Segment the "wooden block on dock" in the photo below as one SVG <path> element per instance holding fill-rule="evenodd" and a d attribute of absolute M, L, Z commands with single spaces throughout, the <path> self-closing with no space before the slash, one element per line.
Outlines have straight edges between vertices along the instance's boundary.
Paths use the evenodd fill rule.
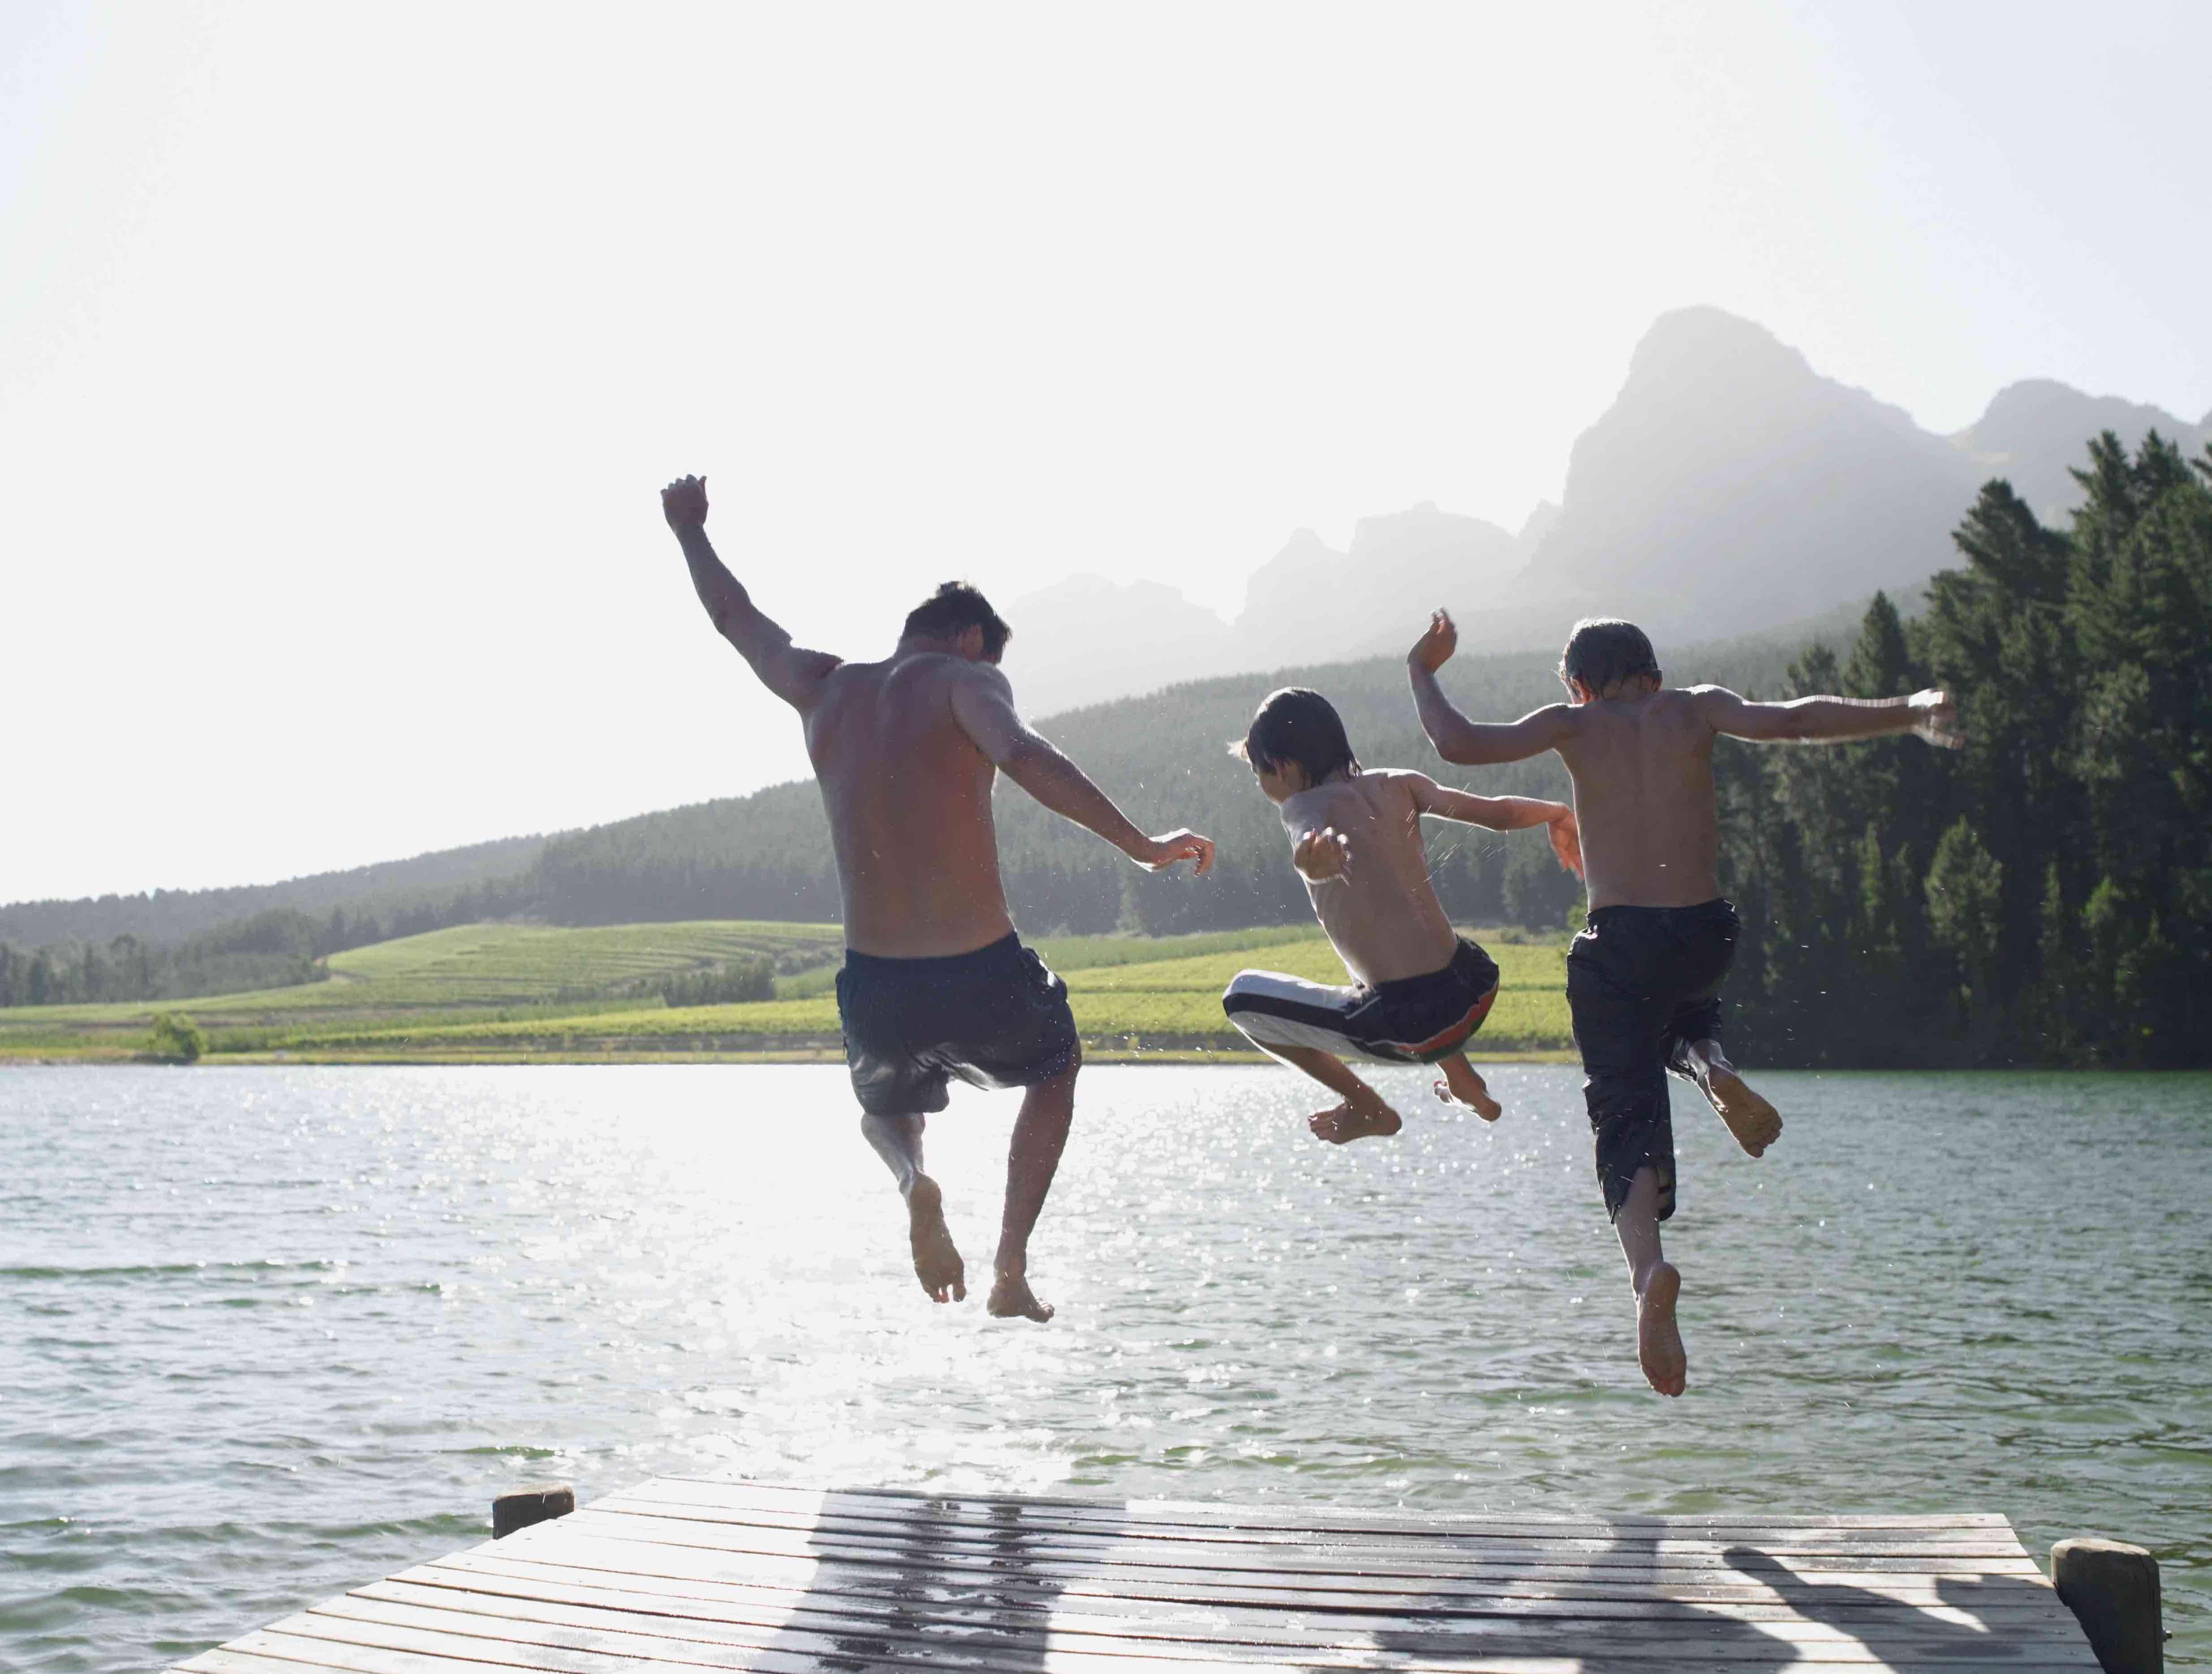
<path fill-rule="evenodd" d="M 2162 1674 L 2165 1661 L 2160 1574 L 2155 1558 L 2144 1548 L 2103 1539 L 2084 1537 L 2061 1541 L 2052 1548 L 2052 1579 L 2057 1594 L 2075 1615 L 2106 1674 Z"/>
<path fill-rule="evenodd" d="M 607 1497 L 574 1513 L 363 1586 L 179 1665 L 196 1674 L 301 1674 L 303 1666 L 363 1674 L 486 1674 L 486 1665 L 558 1674 L 650 1674 L 654 1668 L 827 1674 L 957 1668 L 971 1674 L 1181 1674 L 1230 1663 L 1248 1672 L 1371 1668 L 1486 1674 L 1658 1674 L 1688 1667 L 1739 1674 L 1834 1664 L 1837 1674 L 2000 1667 L 2034 1674 L 2098 1668 L 2084 1635 L 2002 1516 L 1545 1517 L 818 1490 L 670 1476 Z"/>
<path fill-rule="evenodd" d="M 493 1538 L 497 1541 L 523 1528 L 572 1513 L 575 1508 L 574 1489 L 567 1483 L 537 1485 L 508 1492 L 495 1497 L 493 1506 Z"/>

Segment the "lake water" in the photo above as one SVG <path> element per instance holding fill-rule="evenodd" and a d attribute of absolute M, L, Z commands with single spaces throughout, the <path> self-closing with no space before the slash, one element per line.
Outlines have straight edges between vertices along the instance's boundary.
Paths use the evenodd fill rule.
<path fill-rule="evenodd" d="M 1330 1150 L 1303 1131 L 1307 1089 L 1279 1069 L 1103 1068 L 1085 1072 L 1077 1129 L 1033 1256 L 1036 1288 L 1062 1311 L 1042 1329 L 928 1304 L 911 1281 L 896 1196 L 860 1137 L 841 1070 L 816 1068 L 0 1069 L 0 1662 L 17 1671 L 143 1670 L 179 1659 L 365 1580 L 484 1537 L 493 1494 L 526 1479 L 567 1478 L 590 1498 L 659 1471 L 725 1471 L 803 1482 L 1544 1512 L 2004 1512 L 2039 1556 L 2057 1537 L 2096 1532 L 2150 1545 L 2162 1560 L 2177 1664 L 2212 1657 L 2212 1078 L 1781 1074 L 1762 1079 L 1791 1125 L 1758 1164 L 1677 1097 L 1684 1184 L 1669 1251 L 1683 1269 L 1691 1392 L 1671 1404 L 1647 1392 L 1633 1363 L 1625 1281 L 1594 1190 L 1577 1075 L 1566 1068 L 1498 1066 L 1491 1078 L 1509 1113 L 1495 1129 L 1423 1103 L 1424 1076 L 1381 1073 L 1411 1117 L 1402 1138 Z M 1012 1099 L 958 1091 L 929 1142 L 972 1273 L 988 1267 Z"/>

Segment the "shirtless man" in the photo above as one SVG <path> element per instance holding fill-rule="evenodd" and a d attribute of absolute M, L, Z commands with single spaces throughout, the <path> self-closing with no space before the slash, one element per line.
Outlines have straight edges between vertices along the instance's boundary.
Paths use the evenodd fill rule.
<path fill-rule="evenodd" d="M 840 1018 L 865 1135 L 891 1171 L 907 1202 L 915 1275 L 934 1301 L 965 1299 L 964 1267 L 942 1215 L 942 1190 L 921 1167 L 925 1115 L 945 1109 L 951 1075 L 981 1087 L 1028 1089 L 1013 1131 L 990 1314 L 1045 1321 L 1052 1314 L 1027 1282 L 1028 1245 L 1069 1132 L 1080 1049 L 1064 984 L 1015 935 L 1001 886 L 992 813 L 992 788 L 1000 770 L 1044 806 L 1093 831 L 1148 870 L 1190 858 L 1201 874 L 1212 865 L 1213 843 L 1188 831 L 1146 836 L 1075 765 L 1021 721 L 998 661 L 1010 630 L 974 587 L 948 582 L 910 614 L 890 658 L 866 664 L 795 647 L 787 633 L 758 611 L 708 542 L 705 481 L 686 476 L 663 490 L 663 508 L 709 618 L 769 691 L 798 710 L 826 809 L 840 879 L 848 954 L 836 984 Z"/>
<path fill-rule="evenodd" d="M 1736 1074 L 1721 1050 L 1719 992 L 1739 935 L 1735 910 L 1720 894 L 1711 747 L 1719 735 L 1759 741 L 1839 742 L 1913 731 L 1933 744 L 1958 747 L 1954 704 L 1942 691 L 1877 701 L 1812 696 L 1785 703 L 1750 702 L 1719 686 L 1667 689 L 1647 636 L 1624 620 L 1587 619 L 1574 628 L 1558 671 L 1571 698 L 1508 723 L 1471 723 L 1441 692 L 1436 673 L 1456 649 L 1455 628 L 1441 610 L 1407 659 L 1423 729 L 1447 762 L 1496 764 L 1557 750 L 1571 776 L 1587 865 L 1589 922 L 1569 951 L 1567 987 L 1601 1187 L 1638 1296 L 1639 1363 L 1655 1391 L 1674 1397 L 1686 1386 L 1686 1358 L 1674 1318 L 1680 1275 L 1662 1256 L 1659 1225 L 1674 1213 L 1675 1171 L 1666 1078 L 1668 1070 L 1698 1084 L 1747 1154 L 1757 1158 L 1781 1133 L 1781 1117 Z"/>
<path fill-rule="evenodd" d="M 1580 871 L 1575 813 L 1563 804 L 1520 797 L 1482 798 L 1439 786 L 1420 773 L 1362 768 L 1335 709 L 1318 691 L 1288 687 L 1269 694 L 1233 752 L 1249 764 L 1263 794 L 1278 805 L 1296 867 L 1353 985 L 1334 988 L 1273 971 L 1243 971 L 1224 993 L 1224 1011 L 1255 1046 L 1338 1093 L 1342 1102 L 1309 1118 L 1311 1131 L 1334 1144 L 1401 1131 L 1401 1116 L 1342 1061 L 1345 1054 L 1382 1062 L 1436 1064 L 1445 1073 L 1435 1093 L 1496 1121 L 1501 1109 L 1465 1056 L 1464 1046 L 1486 1019 L 1498 990 L 1498 968 L 1476 943 L 1455 934 L 1432 886 L 1419 822 L 1425 814 L 1501 831 L 1543 825 L 1563 866 Z"/>

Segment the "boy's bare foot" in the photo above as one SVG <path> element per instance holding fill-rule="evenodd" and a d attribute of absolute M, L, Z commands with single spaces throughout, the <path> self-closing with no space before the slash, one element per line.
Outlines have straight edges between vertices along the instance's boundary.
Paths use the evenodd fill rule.
<path fill-rule="evenodd" d="M 1309 1119 L 1309 1126 L 1317 1137 L 1334 1144 L 1344 1144 L 1363 1137 L 1395 1135 L 1403 1124 L 1398 1113 L 1371 1089 L 1363 1086 L 1337 1106 L 1315 1113 Z"/>
<path fill-rule="evenodd" d="M 1781 1117 L 1771 1103 L 1747 1086 L 1732 1068 L 1716 1067 L 1701 1083 L 1707 1098 L 1746 1153 L 1755 1159 L 1762 1155 L 1765 1148 L 1778 1139 L 1784 1126 Z"/>
<path fill-rule="evenodd" d="M 1502 1106 L 1489 1095 L 1486 1082 L 1463 1056 L 1455 1056 L 1441 1062 L 1446 1080 L 1434 1085 L 1435 1094 L 1442 1102 L 1459 1104 L 1472 1109 L 1486 1122 L 1495 1122 L 1502 1113 Z"/>
<path fill-rule="evenodd" d="M 942 1211 L 942 1192 L 937 1183 L 926 1175 L 917 1175 L 908 1194 L 910 1243 L 916 1275 L 924 1290 L 937 1302 L 965 1300 L 964 1264 L 951 1237 Z"/>
<path fill-rule="evenodd" d="M 1670 1263 L 1657 1263 L 1638 1301 L 1638 1348 L 1640 1365 L 1653 1390 L 1667 1397 L 1679 1397 L 1686 1386 L 1686 1354 L 1676 1324 L 1675 1308 L 1680 1284 L 1679 1271 Z"/>
<path fill-rule="evenodd" d="M 1053 1318 L 1055 1310 L 1036 1298 L 1024 1275 L 1000 1273 L 986 1304 L 988 1313 L 996 1318 L 1025 1318 L 1041 1324 Z"/>
<path fill-rule="evenodd" d="M 1716 1040 L 1705 1039 L 1678 1045 L 1668 1068 L 1697 1085 L 1747 1154 L 1756 1159 L 1779 1137 L 1784 1123 L 1773 1105 L 1744 1082 Z"/>

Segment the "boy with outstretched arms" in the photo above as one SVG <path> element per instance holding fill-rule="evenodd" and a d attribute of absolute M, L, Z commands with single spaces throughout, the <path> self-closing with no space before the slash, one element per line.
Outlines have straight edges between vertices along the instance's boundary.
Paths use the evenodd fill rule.
<path fill-rule="evenodd" d="M 1589 917 L 1569 952 L 1567 991 L 1595 1141 L 1597 1173 L 1638 1298 L 1638 1361 L 1655 1391 L 1674 1397 L 1686 1386 L 1686 1360 L 1674 1318 L 1680 1275 L 1662 1257 L 1659 1226 L 1674 1209 L 1674 1162 L 1666 1078 L 1669 1070 L 1698 1086 L 1747 1154 L 1757 1158 L 1781 1133 L 1780 1116 L 1741 1081 L 1721 1050 L 1719 992 L 1738 939 L 1737 915 L 1719 891 L 1712 743 L 1721 734 L 1759 741 L 1839 742 L 1913 731 L 1934 744 L 1958 746 L 1951 698 L 1937 690 L 1881 701 L 1814 696 L 1784 703 L 1750 702 L 1719 686 L 1667 689 L 1647 636 L 1626 621 L 1588 618 L 1574 627 L 1558 670 L 1571 698 L 1508 723 L 1472 723 L 1443 696 L 1436 673 L 1456 648 L 1455 628 L 1442 610 L 1407 658 L 1423 729 L 1447 762 L 1496 764 L 1557 750 L 1571 774 L 1584 845 Z"/>
<path fill-rule="evenodd" d="M 1228 986 L 1223 1002 L 1231 1022 L 1261 1050 L 1301 1070 L 1338 1094 L 1341 1102 L 1309 1118 L 1316 1135 L 1335 1144 L 1400 1131 L 1401 1117 L 1342 1061 L 1348 1055 L 1382 1062 L 1435 1064 L 1445 1073 L 1435 1093 L 1495 1121 L 1501 1110 L 1465 1056 L 1464 1045 L 1485 1020 L 1497 993 L 1498 967 L 1476 944 L 1455 934 L 1431 882 L 1419 823 L 1424 813 L 1500 831 L 1543 825 L 1564 867 L 1580 871 L 1576 817 L 1565 805 L 1526 798 L 1481 798 L 1442 787 L 1419 772 L 1362 769 L 1334 706 L 1312 690 L 1289 687 L 1270 693 L 1232 752 L 1249 763 L 1263 793 L 1279 806 L 1294 867 L 1306 884 L 1318 917 L 1353 981 L 1335 988 L 1274 972 L 1243 971 Z"/>

